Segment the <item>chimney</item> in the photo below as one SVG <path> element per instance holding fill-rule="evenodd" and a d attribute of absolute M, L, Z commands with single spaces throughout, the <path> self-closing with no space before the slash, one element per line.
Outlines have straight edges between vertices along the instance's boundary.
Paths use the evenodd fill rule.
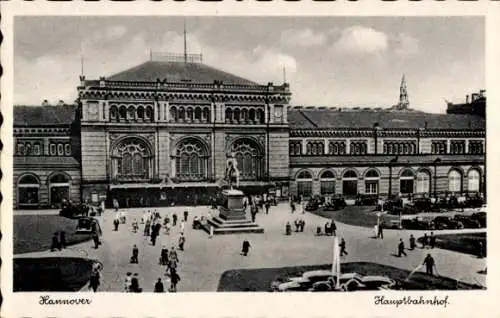
<path fill-rule="evenodd" d="M 469 101 L 469 95 L 466 95 L 466 102 L 468 105 Z"/>

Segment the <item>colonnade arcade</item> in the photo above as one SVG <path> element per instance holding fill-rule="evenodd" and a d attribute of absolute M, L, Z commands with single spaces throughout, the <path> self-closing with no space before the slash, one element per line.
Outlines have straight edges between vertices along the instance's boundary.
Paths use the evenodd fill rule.
<path fill-rule="evenodd" d="M 331 195 L 336 193 L 336 182 L 338 179 L 341 183 L 340 188 L 343 196 L 351 197 L 361 193 L 360 188 L 360 182 L 364 182 L 364 194 L 378 195 L 380 192 L 380 183 L 381 175 L 378 169 L 372 168 L 367 169 L 362 177 L 356 168 L 349 168 L 342 172 L 339 178 L 335 175 L 334 171 L 327 169 L 320 171 L 316 178 L 311 171 L 307 169 L 300 170 L 296 175 L 295 179 L 297 187 L 297 194 L 306 197 L 313 195 L 313 180 L 319 180 L 320 186 L 320 195 Z M 402 195 L 417 194 L 424 194 L 430 196 L 434 188 L 435 176 L 426 168 L 421 168 L 416 171 L 410 168 L 403 168 L 398 175 L 392 176 L 393 179 L 397 179 L 399 184 L 399 191 Z M 467 171 L 463 171 L 458 168 L 450 168 L 446 176 L 446 185 L 444 191 L 454 194 L 462 194 L 464 191 L 464 178 L 467 177 L 467 193 L 480 193 L 482 185 L 482 173 L 480 169 L 473 167 Z M 394 183 L 391 187 L 395 188 Z"/>

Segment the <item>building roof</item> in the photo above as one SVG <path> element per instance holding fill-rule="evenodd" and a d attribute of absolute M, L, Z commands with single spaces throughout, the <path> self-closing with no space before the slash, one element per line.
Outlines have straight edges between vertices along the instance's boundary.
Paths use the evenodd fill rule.
<path fill-rule="evenodd" d="M 110 76 L 105 79 L 112 81 L 149 82 L 153 82 L 159 79 L 163 80 L 165 79 L 169 82 L 173 82 L 188 81 L 198 83 L 212 83 L 217 80 L 228 84 L 257 85 L 257 83 L 201 63 L 158 61 L 148 61 L 132 68 Z"/>
<path fill-rule="evenodd" d="M 415 129 L 419 128 L 434 129 L 469 130 L 472 129 L 485 129 L 485 119 L 479 116 L 467 114 L 436 114 L 413 111 L 411 112 L 406 111 L 370 110 L 362 110 L 358 111 L 333 108 L 296 108 L 289 109 L 288 120 L 292 129 L 342 128 L 351 128 L 366 129 L 373 128 L 376 123 L 383 129 Z"/>
<path fill-rule="evenodd" d="M 76 107 L 75 105 L 68 105 L 54 106 L 14 106 L 14 127 L 56 126 L 70 125 L 74 119 Z"/>

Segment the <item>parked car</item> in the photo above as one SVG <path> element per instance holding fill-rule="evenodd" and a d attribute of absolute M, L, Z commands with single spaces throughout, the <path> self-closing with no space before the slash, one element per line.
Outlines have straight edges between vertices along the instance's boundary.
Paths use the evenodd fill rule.
<path fill-rule="evenodd" d="M 460 229 L 464 227 L 464 225 L 459 221 L 453 218 L 446 216 L 438 216 L 433 219 L 435 229 L 439 230 L 446 229 Z"/>
<path fill-rule="evenodd" d="M 378 199 L 379 199 L 378 195 L 373 195 L 367 194 L 369 195 L 359 195 L 356 199 L 356 200 L 355 204 L 359 206 L 373 206 L 378 204 Z"/>
<path fill-rule="evenodd" d="M 316 270 L 312 271 L 308 271 L 302 274 L 301 276 L 289 277 L 283 280 L 275 281 L 271 283 L 271 289 L 273 290 L 282 292 L 287 291 L 306 291 L 312 288 L 313 284 L 319 281 L 326 281 L 332 274 L 332 272 L 327 270 Z"/>
<path fill-rule="evenodd" d="M 434 208 L 430 198 L 417 198 L 419 199 L 414 199 L 412 205 L 420 212 L 428 212 L 433 210 Z"/>
<path fill-rule="evenodd" d="M 455 220 L 462 223 L 465 229 L 466 228 L 480 228 L 481 226 L 480 222 L 476 219 L 471 218 L 471 216 L 469 216 L 457 214 L 454 217 Z"/>
<path fill-rule="evenodd" d="M 479 222 L 481 227 L 485 229 L 487 220 L 486 222 L 487 217 L 486 216 L 486 212 L 476 212 L 471 215 L 471 219 L 476 220 Z"/>
<path fill-rule="evenodd" d="M 322 208 L 326 211 L 334 211 L 344 209 L 347 205 L 344 198 L 342 197 L 335 197 L 337 198 L 332 198 L 329 202 L 324 204 Z"/>
<path fill-rule="evenodd" d="M 318 201 L 314 200 L 311 200 L 306 204 L 305 209 L 307 211 L 314 211 L 318 209 L 320 205 Z"/>
<path fill-rule="evenodd" d="M 368 290 L 378 290 L 382 288 L 387 289 L 392 289 L 396 285 L 396 281 L 390 278 L 385 276 L 371 275 L 363 276 L 356 273 L 348 273 L 344 274 L 341 274 L 339 281 L 340 286 L 340 290 L 345 291 Z M 335 290 L 334 286 L 336 277 L 331 277 L 328 281 L 324 281 L 313 284 L 311 291 L 331 291 Z"/>
<path fill-rule="evenodd" d="M 417 218 L 407 219 L 403 219 L 402 222 L 402 227 L 406 229 L 419 230 L 431 230 L 435 229 L 435 226 L 433 221 L 428 219 L 423 219 L 416 217 Z"/>

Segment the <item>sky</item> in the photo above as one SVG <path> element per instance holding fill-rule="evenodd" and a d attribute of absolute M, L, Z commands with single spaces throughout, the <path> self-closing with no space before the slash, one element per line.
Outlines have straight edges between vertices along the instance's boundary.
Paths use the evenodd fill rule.
<path fill-rule="evenodd" d="M 463 103 L 465 95 L 485 88 L 485 25 L 482 17 L 195 17 L 59 17 L 46 16 L 42 17 L 15 17 L 14 29 L 14 101 L 16 105 L 38 105 L 45 99 L 52 103 L 62 100 L 71 104 L 76 98 L 82 66 L 87 80 L 114 74 L 149 60 L 149 51 L 183 53 L 183 24 L 186 23 L 188 53 L 203 53 L 203 63 L 262 84 L 270 82 L 281 85 L 286 77 L 292 92 L 292 105 L 347 107 L 389 107 L 398 103 L 401 76 L 405 74 L 411 108 L 432 113 L 444 112 L 446 108 L 445 100 Z"/>

